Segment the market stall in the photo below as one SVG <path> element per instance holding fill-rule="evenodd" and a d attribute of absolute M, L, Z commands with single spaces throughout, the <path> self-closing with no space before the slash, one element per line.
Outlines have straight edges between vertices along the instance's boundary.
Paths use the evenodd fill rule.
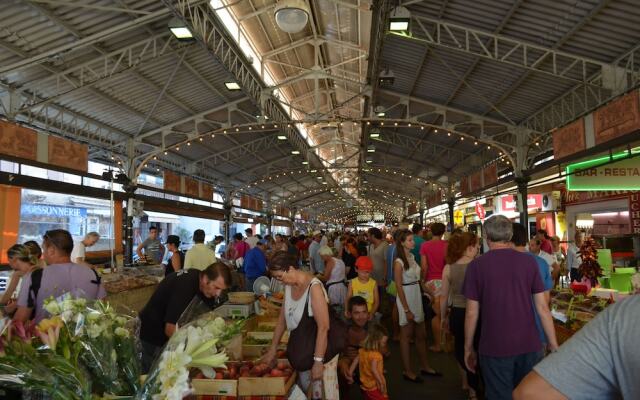
<path fill-rule="evenodd" d="M 118 310 L 130 310 L 137 313 L 144 307 L 156 288 L 158 283 L 164 278 L 164 265 L 152 265 L 147 266 L 134 268 L 123 268 L 121 272 L 111 272 L 105 273 L 106 270 L 101 270 L 102 279 L 107 295 L 105 301 Z"/>

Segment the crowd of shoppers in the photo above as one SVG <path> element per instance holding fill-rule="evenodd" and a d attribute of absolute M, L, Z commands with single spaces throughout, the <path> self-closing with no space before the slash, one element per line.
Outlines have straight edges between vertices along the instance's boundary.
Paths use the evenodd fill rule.
<path fill-rule="evenodd" d="M 376 227 L 364 232 L 332 233 L 316 230 L 309 236 L 255 235 L 251 229 L 236 234 L 223 255 L 243 277 L 240 288 L 252 292 L 255 280 L 266 275 L 284 286 L 284 301 L 272 345 L 262 360 L 272 361 L 285 329 L 308 342 L 307 331 L 311 325 L 317 333 L 306 358 L 294 365 L 304 390 L 324 398 L 348 398 L 350 387 L 357 383 L 365 399 L 389 399 L 383 359 L 389 352 L 388 340 L 399 340 L 403 379 L 412 383 L 423 383 L 423 377 L 443 376 L 429 364 L 427 348 L 433 352 L 444 351 L 445 335 L 452 334 L 463 386 L 470 399 L 554 399 L 573 398 L 581 385 L 599 381 L 598 398 L 607 398 L 623 392 L 632 399 L 638 394 L 624 362 L 637 362 L 634 355 L 619 351 L 616 343 L 630 346 L 639 326 L 630 317 L 632 301 L 607 309 L 559 351 L 550 310 L 550 294 L 565 264 L 572 280 L 579 280 L 580 252 L 585 233 L 578 231 L 565 256 L 560 247 L 560 240 L 541 231 L 529 239 L 525 227 L 497 214 L 484 222 L 483 232 L 488 251 L 480 255 L 481 240 L 476 234 L 457 230 L 449 234 L 441 223 L 384 232 Z M 233 286 L 231 268 L 217 260 L 215 250 L 224 239 L 216 236 L 213 244 L 205 244 L 205 232 L 200 229 L 193 232 L 193 245 L 186 253 L 182 251 L 180 237 L 170 234 L 162 244 L 156 227 L 149 228 L 149 237 L 136 249 L 141 258 L 154 261 L 165 259 L 166 276 L 140 314 L 143 357 L 146 370 L 175 330 L 181 316 L 195 298 L 212 310 L 225 301 L 224 291 Z M 19 321 L 44 318 L 43 302 L 47 297 L 68 293 L 94 300 L 106 296 L 99 277 L 86 258 L 86 250 L 101 238 L 93 231 L 75 245 L 68 231 L 54 230 L 44 234 L 42 251 L 36 242 L 14 245 L 6 252 L 15 276 L 0 302 Z M 593 353 L 598 364 L 611 366 L 602 375 L 580 348 L 595 343 L 604 351 Z M 336 352 L 334 321 L 342 319 L 349 323 L 341 336 L 346 345 Z M 417 372 L 412 361 L 412 352 L 417 356 Z M 381 319 L 390 328 L 389 332 L 380 323 Z M 618 342 L 612 343 L 611 332 Z"/>

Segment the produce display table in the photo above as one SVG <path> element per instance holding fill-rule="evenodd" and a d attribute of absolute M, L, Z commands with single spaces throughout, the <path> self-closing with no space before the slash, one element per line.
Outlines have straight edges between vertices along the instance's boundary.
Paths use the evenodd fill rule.
<path fill-rule="evenodd" d="M 137 314 L 146 304 L 156 289 L 158 284 L 164 278 L 164 267 L 160 265 L 149 266 L 134 268 L 126 268 L 123 272 L 115 273 L 103 274 L 102 277 L 107 294 L 106 300 L 118 311 L 128 313 L 132 311 Z"/>
<path fill-rule="evenodd" d="M 591 320 L 600 312 L 606 308 L 612 301 L 611 299 L 602 298 L 594 296 L 574 295 L 571 290 L 563 290 L 561 291 L 552 291 L 551 307 L 557 339 L 560 345 L 566 341 Z"/>
<path fill-rule="evenodd" d="M 128 310 L 133 311 L 138 314 L 146 304 L 156 289 L 158 284 L 154 284 L 152 285 L 146 286 L 114 293 L 109 293 L 105 299 L 108 302 L 117 310 Z"/>

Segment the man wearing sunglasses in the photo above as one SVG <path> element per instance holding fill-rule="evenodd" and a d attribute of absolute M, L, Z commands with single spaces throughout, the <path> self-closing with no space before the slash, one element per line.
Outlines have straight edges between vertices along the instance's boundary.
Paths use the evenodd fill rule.
<path fill-rule="evenodd" d="M 105 297 L 106 293 L 95 271 L 71 262 L 71 254 L 74 245 L 72 237 L 68 231 L 59 229 L 46 232 L 43 238 L 43 257 L 47 265 L 45 269 L 36 269 L 24 277 L 17 302 L 18 308 L 14 317 L 16 321 L 26 321 L 33 318 L 36 323 L 46 317 L 42 302 L 50 297 L 56 298 L 68 293 L 77 298 L 100 299 Z"/>

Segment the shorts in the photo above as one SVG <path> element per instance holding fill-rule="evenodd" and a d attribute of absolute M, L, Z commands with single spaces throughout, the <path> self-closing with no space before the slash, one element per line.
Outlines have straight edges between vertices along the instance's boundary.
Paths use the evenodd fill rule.
<path fill-rule="evenodd" d="M 426 288 L 428 292 L 428 294 L 432 296 L 437 298 L 441 295 L 442 281 L 443 280 L 431 280 L 426 282 Z"/>

